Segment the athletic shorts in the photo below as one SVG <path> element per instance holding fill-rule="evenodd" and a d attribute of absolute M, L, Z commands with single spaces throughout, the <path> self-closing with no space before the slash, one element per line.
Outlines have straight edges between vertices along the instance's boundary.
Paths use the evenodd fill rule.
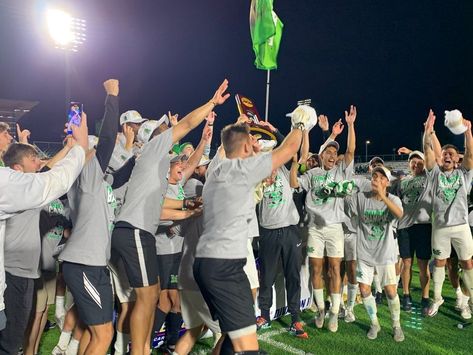
<path fill-rule="evenodd" d="M 398 230 L 397 237 L 400 255 L 402 259 L 411 258 L 415 255 L 419 259 L 426 260 L 430 260 L 431 256 L 432 246 L 431 239 L 432 241 L 432 228 L 431 224 L 415 224 L 410 227 Z"/>
<path fill-rule="evenodd" d="M 111 273 L 113 284 L 113 290 L 120 303 L 125 303 L 134 302 L 136 299 L 136 295 L 134 289 L 130 286 L 125 269 L 122 259 L 120 257 L 114 258 L 112 254 L 112 257 L 108 265 Z"/>
<path fill-rule="evenodd" d="M 209 309 L 200 291 L 186 290 L 180 290 L 180 304 L 183 321 L 187 329 L 191 329 L 204 324 L 214 333 L 221 333 L 218 321 L 213 320 Z"/>
<path fill-rule="evenodd" d="M 357 260 L 357 282 L 362 283 L 368 285 L 372 285 L 373 279 L 375 273 L 378 275 L 380 283 L 382 287 L 390 285 L 397 285 L 397 278 L 396 273 L 395 264 L 381 265 L 372 265 L 366 262 L 361 260 Z"/>
<path fill-rule="evenodd" d="M 203 258 L 195 258 L 193 269 L 195 279 L 208 306 L 213 320 L 218 320 L 222 331 L 226 333 L 238 331 L 251 326 L 256 331 L 254 304 L 249 282 L 247 277 L 243 270 L 247 259 L 225 259 Z"/>
<path fill-rule="evenodd" d="M 259 285 L 258 273 L 252 245 L 252 238 L 248 238 L 247 245 L 248 254 L 247 256 L 246 263 L 243 269 L 248 278 L 250 285 L 251 289 L 255 289 L 259 288 L 260 284 Z"/>
<path fill-rule="evenodd" d="M 442 260 L 450 257 L 451 253 L 451 247 L 453 246 L 458 256 L 458 260 L 470 260 L 473 255 L 473 241 L 470 228 L 468 224 L 459 225 L 451 227 L 433 228 L 432 233 L 432 253 L 436 259 Z"/>
<path fill-rule="evenodd" d="M 118 253 L 123 260 L 130 286 L 134 288 L 155 285 L 158 281 L 158 267 L 156 255 L 156 245 L 155 237 L 151 234 L 140 229 L 136 229 L 129 225 L 130 227 L 115 226 L 112 236 L 112 253 Z"/>
<path fill-rule="evenodd" d="M 36 303 L 36 312 L 43 312 L 46 310 L 46 306 L 49 306 L 55 304 L 56 286 L 56 273 L 46 272 L 43 271 L 41 276 L 39 279 L 35 279 Z"/>
<path fill-rule="evenodd" d="M 350 234 L 345 234 L 344 245 L 344 257 L 345 261 L 352 261 L 356 260 L 356 255 L 357 257 L 356 250 L 356 240 L 357 236 L 356 233 L 348 233 Z"/>
<path fill-rule="evenodd" d="M 313 226 L 309 228 L 309 235 L 307 247 L 307 253 L 310 258 L 324 258 L 324 256 L 336 258 L 344 258 L 344 234 L 342 224 L 338 223 L 339 224 L 334 224 L 323 227 L 315 227 Z"/>
<path fill-rule="evenodd" d="M 178 274 L 179 270 L 180 262 L 182 258 L 182 253 L 174 253 L 176 254 L 157 255 L 157 260 L 159 273 L 160 283 L 161 290 L 168 289 L 177 289 L 178 285 Z"/>
<path fill-rule="evenodd" d="M 66 262 L 63 262 L 63 272 L 65 281 L 73 296 L 79 317 L 85 325 L 90 326 L 104 324 L 112 321 L 113 313 L 113 296 L 112 287 L 109 270 L 106 266 L 90 266 Z"/>

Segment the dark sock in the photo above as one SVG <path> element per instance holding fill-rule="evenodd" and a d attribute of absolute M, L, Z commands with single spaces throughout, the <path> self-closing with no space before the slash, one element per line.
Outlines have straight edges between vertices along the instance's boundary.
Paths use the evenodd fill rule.
<path fill-rule="evenodd" d="M 221 347 L 220 355 L 233 355 L 234 353 L 233 346 L 231 341 L 228 335 L 225 335 L 225 337 Z"/>
<path fill-rule="evenodd" d="M 261 316 L 266 320 L 269 322 L 270 320 L 270 311 L 268 310 L 261 310 Z"/>
<path fill-rule="evenodd" d="M 299 312 L 295 312 L 291 313 L 291 319 L 292 323 L 294 323 L 300 321 L 299 314 Z"/>
<path fill-rule="evenodd" d="M 155 316 L 153 331 L 152 335 L 154 335 L 155 332 L 159 332 L 166 318 L 167 314 L 160 309 L 156 307 Z"/>
<path fill-rule="evenodd" d="M 179 338 L 179 332 L 181 328 L 182 322 L 182 318 L 181 313 L 176 313 L 170 312 L 167 317 L 166 337 L 167 341 L 167 345 L 171 347 L 171 348 L 175 347 L 176 344 Z"/>

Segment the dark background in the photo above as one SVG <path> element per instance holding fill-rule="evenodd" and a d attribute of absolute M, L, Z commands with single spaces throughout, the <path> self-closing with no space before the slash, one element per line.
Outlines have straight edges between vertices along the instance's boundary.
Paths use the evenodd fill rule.
<path fill-rule="evenodd" d="M 136 108 L 144 117 L 156 119 L 169 110 L 183 115 L 210 99 L 222 80 L 228 77 L 230 94 L 241 93 L 254 99 L 260 112 L 264 113 L 266 72 L 255 69 L 248 24 L 250 0 L 148 0 L 54 1 L 0 0 L 0 98 L 41 101 L 39 105 L 19 122 L 32 131 L 32 140 L 59 141 L 65 116 L 65 76 L 64 53 L 52 46 L 41 16 L 48 5 L 60 5 L 75 16 L 87 20 L 87 40 L 79 52 L 70 54 L 70 75 L 72 100 L 82 101 L 91 121 L 99 119 L 103 112 L 103 81 L 111 76 L 120 79 L 121 112 Z M 271 72 L 270 121 L 287 134 L 290 124 L 284 114 L 293 110 L 298 99 L 311 98 L 318 114 L 325 113 L 333 123 L 351 103 L 358 106 L 357 133 L 357 154 L 364 155 L 364 141 L 370 139 L 369 153 L 392 153 L 394 148 L 403 145 L 419 149 L 423 122 L 430 107 L 438 114 L 436 128 L 443 143 L 452 142 L 462 146 L 462 138 L 451 135 L 443 125 L 443 110 L 459 108 L 467 118 L 473 116 L 473 1 L 361 1 L 275 0 L 275 10 L 285 25 L 279 57 L 279 69 Z M 237 110 L 233 97 L 217 109 L 218 117 L 217 130 L 236 119 Z M 318 129 L 312 135 L 312 149 L 319 148 L 321 137 Z M 201 133 L 196 132 L 191 138 L 196 142 Z M 345 145 L 345 136 L 340 142 Z"/>

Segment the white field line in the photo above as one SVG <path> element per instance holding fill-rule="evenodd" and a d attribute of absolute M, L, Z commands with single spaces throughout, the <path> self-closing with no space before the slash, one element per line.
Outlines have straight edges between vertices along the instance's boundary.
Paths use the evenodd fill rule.
<path fill-rule="evenodd" d="M 272 339 L 270 338 L 274 336 L 288 331 L 284 329 L 278 329 L 280 330 L 275 330 L 266 332 L 258 335 L 258 340 L 270 345 L 274 347 L 282 350 L 286 352 L 287 353 L 299 355 L 307 355 L 310 353 L 306 353 L 306 352 L 283 343 Z"/>

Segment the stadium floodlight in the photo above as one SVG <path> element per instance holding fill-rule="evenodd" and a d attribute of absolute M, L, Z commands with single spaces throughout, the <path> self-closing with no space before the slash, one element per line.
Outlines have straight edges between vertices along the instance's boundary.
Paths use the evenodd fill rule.
<path fill-rule="evenodd" d="M 80 45 L 84 43 L 86 39 L 86 20 L 75 18 L 66 12 L 56 9 L 49 9 L 47 12 L 47 22 L 49 33 L 55 43 L 57 48 L 74 51 L 77 52 Z"/>

